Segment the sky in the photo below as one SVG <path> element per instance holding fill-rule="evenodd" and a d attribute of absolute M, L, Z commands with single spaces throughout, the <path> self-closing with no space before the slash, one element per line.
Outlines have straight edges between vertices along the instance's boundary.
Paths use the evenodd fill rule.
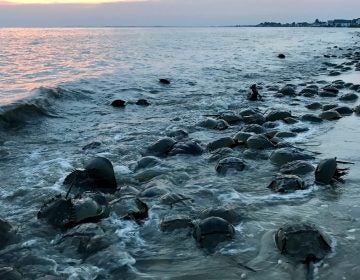
<path fill-rule="evenodd" d="M 243 24 L 254 24 L 265 21 L 288 22 L 313 21 L 317 18 L 323 20 L 343 18 L 347 19 L 360 18 L 360 0 L 124 0 L 120 1 L 108 0 L 11 0 L 5 1 L 0 0 L 0 27 L 49 27 L 94 26 L 217 26 Z"/>

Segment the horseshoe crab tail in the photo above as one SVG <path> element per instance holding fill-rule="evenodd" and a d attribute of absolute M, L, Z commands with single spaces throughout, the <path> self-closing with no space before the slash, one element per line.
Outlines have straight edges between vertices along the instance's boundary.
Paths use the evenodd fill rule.
<path fill-rule="evenodd" d="M 311 255 L 309 256 L 308 256 L 305 263 L 306 267 L 306 280 L 314 280 L 314 271 L 315 267 L 314 266 L 315 256 Z"/>
<path fill-rule="evenodd" d="M 65 199 L 67 199 L 73 187 L 74 186 L 77 179 L 77 175 L 78 173 L 74 171 L 73 174 L 73 176 L 71 184 L 69 188 L 65 197 Z"/>

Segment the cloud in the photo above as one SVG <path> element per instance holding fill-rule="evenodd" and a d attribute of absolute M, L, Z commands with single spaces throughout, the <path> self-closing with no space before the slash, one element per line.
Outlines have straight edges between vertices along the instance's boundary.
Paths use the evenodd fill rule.
<path fill-rule="evenodd" d="M 316 18 L 325 20 L 332 18 L 356 18 L 360 9 L 360 1 L 356 0 L 270 0 L 148 0 L 150 1 L 121 2 L 96 5 L 81 4 L 23 5 L 5 5 L 0 8 L 0 26 L 121 26 L 155 26 L 159 25 L 186 26 L 194 26 L 249 24 L 272 20 L 285 22 L 300 21 L 312 21 Z"/>

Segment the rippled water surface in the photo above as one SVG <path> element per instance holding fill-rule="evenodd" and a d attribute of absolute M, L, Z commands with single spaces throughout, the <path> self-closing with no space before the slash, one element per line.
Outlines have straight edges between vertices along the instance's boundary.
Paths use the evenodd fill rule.
<path fill-rule="evenodd" d="M 209 142 L 225 136 L 233 136 L 246 124 L 240 123 L 221 131 L 204 128 L 196 125 L 207 116 L 223 112 L 236 113 L 247 107 L 255 107 L 264 115 L 272 108 L 290 110 L 295 117 L 309 112 L 304 105 L 316 101 L 324 103 L 342 103 L 335 99 L 292 97 L 277 98 L 275 89 L 290 83 L 297 86 L 297 91 L 310 84 L 323 85 L 343 77 L 346 82 L 360 83 L 358 74 L 352 70 L 343 76 L 329 77 L 326 62 L 338 64 L 348 61 L 343 54 L 359 49 L 357 31 L 352 29 L 280 28 L 103 28 L 99 29 L 0 29 L 0 216 L 17 226 L 21 240 L 6 251 L 0 251 L 0 265 L 15 267 L 26 279 L 305 279 L 302 266 L 296 265 L 278 252 L 273 240 L 273 233 L 282 223 L 298 219 L 310 221 L 318 225 L 329 238 L 333 248 L 332 253 L 316 266 L 315 279 L 360 279 L 357 255 L 360 249 L 359 195 L 360 171 L 358 117 L 354 115 L 337 121 L 314 124 L 299 122 L 293 125 L 277 122 L 277 130 L 288 131 L 293 127 L 305 127 L 310 129 L 288 140 L 291 144 L 316 152 L 310 162 L 315 166 L 321 158 L 335 156 L 354 163 L 345 182 L 334 187 L 322 187 L 314 184 L 312 176 L 304 177 L 310 188 L 287 195 L 274 194 L 266 187 L 280 170 L 267 159 L 272 150 L 257 152 L 252 157 L 244 147 L 233 147 L 231 155 L 243 159 L 247 167 L 241 172 L 231 172 L 225 176 L 217 175 L 211 153 L 206 151 L 202 156 L 179 155 L 160 159 L 161 163 L 153 167 L 139 170 L 133 168 L 151 143 L 180 129 L 184 130 L 205 149 Z M 153 186 L 154 194 L 143 198 L 150 208 L 149 217 L 142 225 L 120 219 L 121 206 L 115 206 L 110 216 L 97 224 L 110 245 L 85 259 L 74 244 L 61 238 L 65 234 L 35 217 L 42 203 L 50 197 L 67 191 L 61 182 L 75 168 L 83 168 L 83 164 L 94 156 L 104 156 L 113 163 L 121 194 L 135 194 Z M 186 214 L 196 219 L 196 213 L 205 208 L 226 205 L 234 206 L 242 217 L 235 227 L 235 237 L 232 241 L 221 243 L 212 253 L 198 247 L 189 229 L 162 232 L 159 225 L 162 218 L 172 214 Z M 265 101 L 254 104 L 244 100 L 248 86 L 257 82 Z M 169 207 L 159 198 L 166 193 L 180 193 L 192 199 Z M 109 105 L 116 99 L 125 99 L 128 103 L 125 108 L 115 108 Z M 143 108 L 134 104 L 139 98 L 148 100 L 152 105 Z M 95 149 L 83 150 L 84 146 L 95 141 L 102 144 Z M 171 85 L 158 84 L 159 77 L 171 79 Z M 279 52 L 287 55 L 285 60 L 277 59 Z M 353 108 L 355 102 L 342 104 Z M 247 270 L 242 263 L 257 271 Z M 341 93 L 354 92 L 344 88 Z"/>

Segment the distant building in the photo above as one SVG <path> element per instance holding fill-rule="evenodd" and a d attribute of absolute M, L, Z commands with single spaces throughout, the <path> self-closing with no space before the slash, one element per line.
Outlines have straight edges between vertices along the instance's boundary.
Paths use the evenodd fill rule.
<path fill-rule="evenodd" d="M 312 27 L 324 27 L 328 26 L 328 23 L 327 22 L 323 22 L 318 19 L 316 19 L 314 23 L 313 22 Z"/>
<path fill-rule="evenodd" d="M 352 21 L 350 20 L 338 19 L 334 19 L 336 20 L 332 20 L 328 21 L 328 26 L 335 27 L 350 27 L 352 25 Z"/>

